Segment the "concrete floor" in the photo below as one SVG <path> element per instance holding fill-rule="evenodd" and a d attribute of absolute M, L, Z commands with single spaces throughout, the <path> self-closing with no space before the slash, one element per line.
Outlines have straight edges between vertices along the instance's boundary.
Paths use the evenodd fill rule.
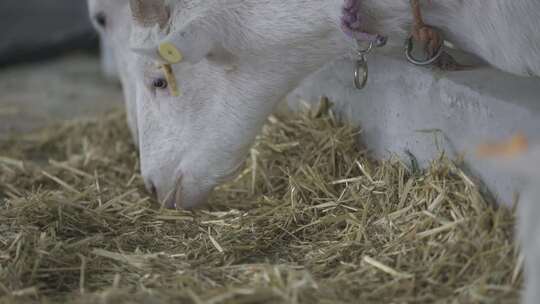
<path fill-rule="evenodd" d="M 5 138 L 14 133 L 27 132 L 47 125 L 51 123 L 81 117 L 93 116 L 107 111 L 122 105 L 122 97 L 120 85 L 106 80 L 102 77 L 99 57 L 89 54 L 77 53 L 46 62 L 12 66 L 7 68 L 0 69 L 0 139 Z"/>

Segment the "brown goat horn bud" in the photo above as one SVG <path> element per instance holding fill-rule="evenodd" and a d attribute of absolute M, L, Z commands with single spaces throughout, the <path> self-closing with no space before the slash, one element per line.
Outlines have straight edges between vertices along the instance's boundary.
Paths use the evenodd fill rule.
<path fill-rule="evenodd" d="M 145 27 L 151 27 L 155 25 L 155 24 L 159 24 L 160 28 L 164 28 L 166 26 L 170 16 L 169 9 L 166 5 L 164 0 L 130 0 L 130 6 L 134 19 L 141 25 Z"/>

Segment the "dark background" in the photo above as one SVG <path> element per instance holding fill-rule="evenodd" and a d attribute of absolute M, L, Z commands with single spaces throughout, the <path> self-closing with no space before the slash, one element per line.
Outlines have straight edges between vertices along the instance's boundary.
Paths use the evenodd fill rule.
<path fill-rule="evenodd" d="M 88 16 L 86 0 L 0 0 L 0 141 L 22 133 L 30 132 L 62 121 L 94 117 L 120 107 L 123 100 L 121 89 L 116 79 L 104 77 L 99 51 L 98 36 L 93 29 Z"/>
<path fill-rule="evenodd" d="M 0 66 L 4 66 L 17 63 L 41 60 L 59 56 L 69 51 L 78 50 L 98 50 L 98 39 L 89 20 L 86 4 L 86 0 L 0 0 Z"/>

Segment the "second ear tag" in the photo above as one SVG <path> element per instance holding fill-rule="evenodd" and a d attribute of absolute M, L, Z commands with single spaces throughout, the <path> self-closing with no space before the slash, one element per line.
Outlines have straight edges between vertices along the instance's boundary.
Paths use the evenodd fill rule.
<path fill-rule="evenodd" d="M 167 64 L 163 64 L 162 67 L 164 73 L 172 96 L 173 96 L 177 97 L 181 95 L 180 89 L 178 87 L 176 78 L 171 66 L 172 65 Z"/>
<path fill-rule="evenodd" d="M 175 64 L 180 62 L 184 59 L 182 54 L 174 44 L 167 42 L 161 44 L 160 43 L 158 51 L 160 56 L 169 63 L 171 64 Z"/>

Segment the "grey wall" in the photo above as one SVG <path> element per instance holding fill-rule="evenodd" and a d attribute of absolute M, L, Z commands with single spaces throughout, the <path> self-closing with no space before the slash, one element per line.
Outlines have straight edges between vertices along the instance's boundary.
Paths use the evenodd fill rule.
<path fill-rule="evenodd" d="M 80 0 L 0 0 L 0 65 L 43 59 L 58 55 L 68 50 L 95 48 L 97 44 L 97 37 L 92 28 L 87 15 L 86 1 Z"/>

